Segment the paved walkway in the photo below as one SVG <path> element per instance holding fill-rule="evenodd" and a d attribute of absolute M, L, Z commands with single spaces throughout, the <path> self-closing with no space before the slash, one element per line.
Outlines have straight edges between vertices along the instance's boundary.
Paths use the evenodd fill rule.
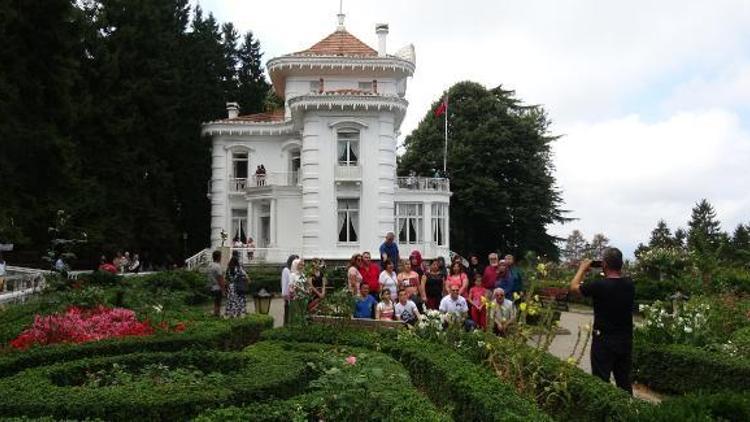
<path fill-rule="evenodd" d="M 558 334 L 553 341 L 549 349 L 549 353 L 564 360 L 568 359 L 574 348 L 579 329 L 587 325 L 593 325 L 593 313 L 590 307 L 580 307 L 573 305 L 570 312 L 561 312 L 560 326 L 568 330 L 571 334 Z M 634 393 L 635 397 L 652 402 L 659 403 L 664 397 L 639 384 L 634 384 Z M 590 352 L 591 340 L 590 339 L 578 367 L 591 375 Z M 583 341 L 584 332 L 582 332 L 582 339 L 575 357 L 578 358 Z"/>

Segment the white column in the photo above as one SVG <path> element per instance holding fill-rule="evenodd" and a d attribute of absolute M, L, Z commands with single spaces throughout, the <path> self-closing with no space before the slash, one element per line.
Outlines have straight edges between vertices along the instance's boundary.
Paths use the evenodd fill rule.
<path fill-rule="evenodd" d="M 257 245 L 258 238 L 257 240 L 257 233 L 255 229 L 255 221 L 253 213 L 253 201 L 248 198 L 247 205 L 247 235 L 253 238 Z"/>
<path fill-rule="evenodd" d="M 271 247 L 276 248 L 276 213 L 277 212 L 276 205 L 276 198 L 272 198 L 271 201 L 271 233 L 270 237 Z"/>
<path fill-rule="evenodd" d="M 211 197 L 211 247 L 218 247 L 221 243 L 221 230 L 224 229 L 228 233 L 231 228 L 226 226 L 228 218 L 227 214 L 228 202 L 227 184 L 226 151 L 218 140 L 214 140 L 212 151 L 212 174 Z"/>

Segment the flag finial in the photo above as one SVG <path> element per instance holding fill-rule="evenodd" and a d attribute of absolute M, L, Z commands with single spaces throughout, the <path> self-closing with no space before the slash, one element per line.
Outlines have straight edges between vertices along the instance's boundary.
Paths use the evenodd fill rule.
<path fill-rule="evenodd" d="M 343 31 L 345 29 L 344 24 L 345 15 L 343 12 L 343 0 L 340 0 L 340 4 L 339 13 L 337 14 L 338 22 L 337 30 L 339 31 Z"/>

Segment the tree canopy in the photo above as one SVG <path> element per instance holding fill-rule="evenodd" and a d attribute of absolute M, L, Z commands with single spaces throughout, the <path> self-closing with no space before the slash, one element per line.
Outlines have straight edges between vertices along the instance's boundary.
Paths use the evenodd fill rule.
<path fill-rule="evenodd" d="M 499 251 L 520 254 L 531 251 L 554 258 L 558 256 L 557 239 L 549 234 L 546 229 L 549 224 L 565 221 L 564 213 L 560 208 L 561 199 L 555 183 L 549 145 L 557 138 L 548 133 L 549 122 L 543 107 L 526 105 L 516 98 L 514 92 L 498 87 L 489 90 L 475 82 L 460 82 L 449 89 L 448 130 L 449 134 L 447 175 L 450 179 L 453 193 L 450 206 L 451 248 L 462 253 Z M 422 120 L 416 130 L 405 139 L 405 151 L 399 160 L 399 172 L 405 175 L 412 171 L 430 177 L 443 167 L 443 117 L 438 117 L 430 110 Z M 438 99 L 433 105 L 433 109 L 437 107 Z"/>
<path fill-rule="evenodd" d="M 210 141 L 200 137 L 200 123 L 225 116 L 225 101 L 240 101 L 245 114 L 263 111 L 269 89 L 261 62 L 260 41 L 249 32 L 242 40 L 231 24 L 221 26 L 211 14 L 205 15 L 198 5 L 192 11 L 186 0 L 147 1 L 143 0 L 41 0 L 0 3 L 0 35 L 5 43 L 0 53 L 0 178 L 3 182 L 3 206 L 0 215 L 0 241 L 15 242 L 20 249 L 32 250 L 40 257 L 49 240 L 48 230 L 59 210 L 65 210 L 72 225 L 87 233 L 87 258 L 125 248 L 145 253 L 145 260 L 157 262 L 178 261 L 183 255 L 208 246 L 210 214 L 206 191 L 210 173 Z"/>

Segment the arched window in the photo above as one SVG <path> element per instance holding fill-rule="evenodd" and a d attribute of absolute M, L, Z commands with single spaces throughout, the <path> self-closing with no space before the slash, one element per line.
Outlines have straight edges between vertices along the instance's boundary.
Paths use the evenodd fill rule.
<path fill-rule="evenodd" d="M 341 166 L 357 166 L 359 161 L 359 146 L 360 134 L 359 130 L 353 129 L 341 129 L 337 131 L 337 150 L 338 164 Z"/>

